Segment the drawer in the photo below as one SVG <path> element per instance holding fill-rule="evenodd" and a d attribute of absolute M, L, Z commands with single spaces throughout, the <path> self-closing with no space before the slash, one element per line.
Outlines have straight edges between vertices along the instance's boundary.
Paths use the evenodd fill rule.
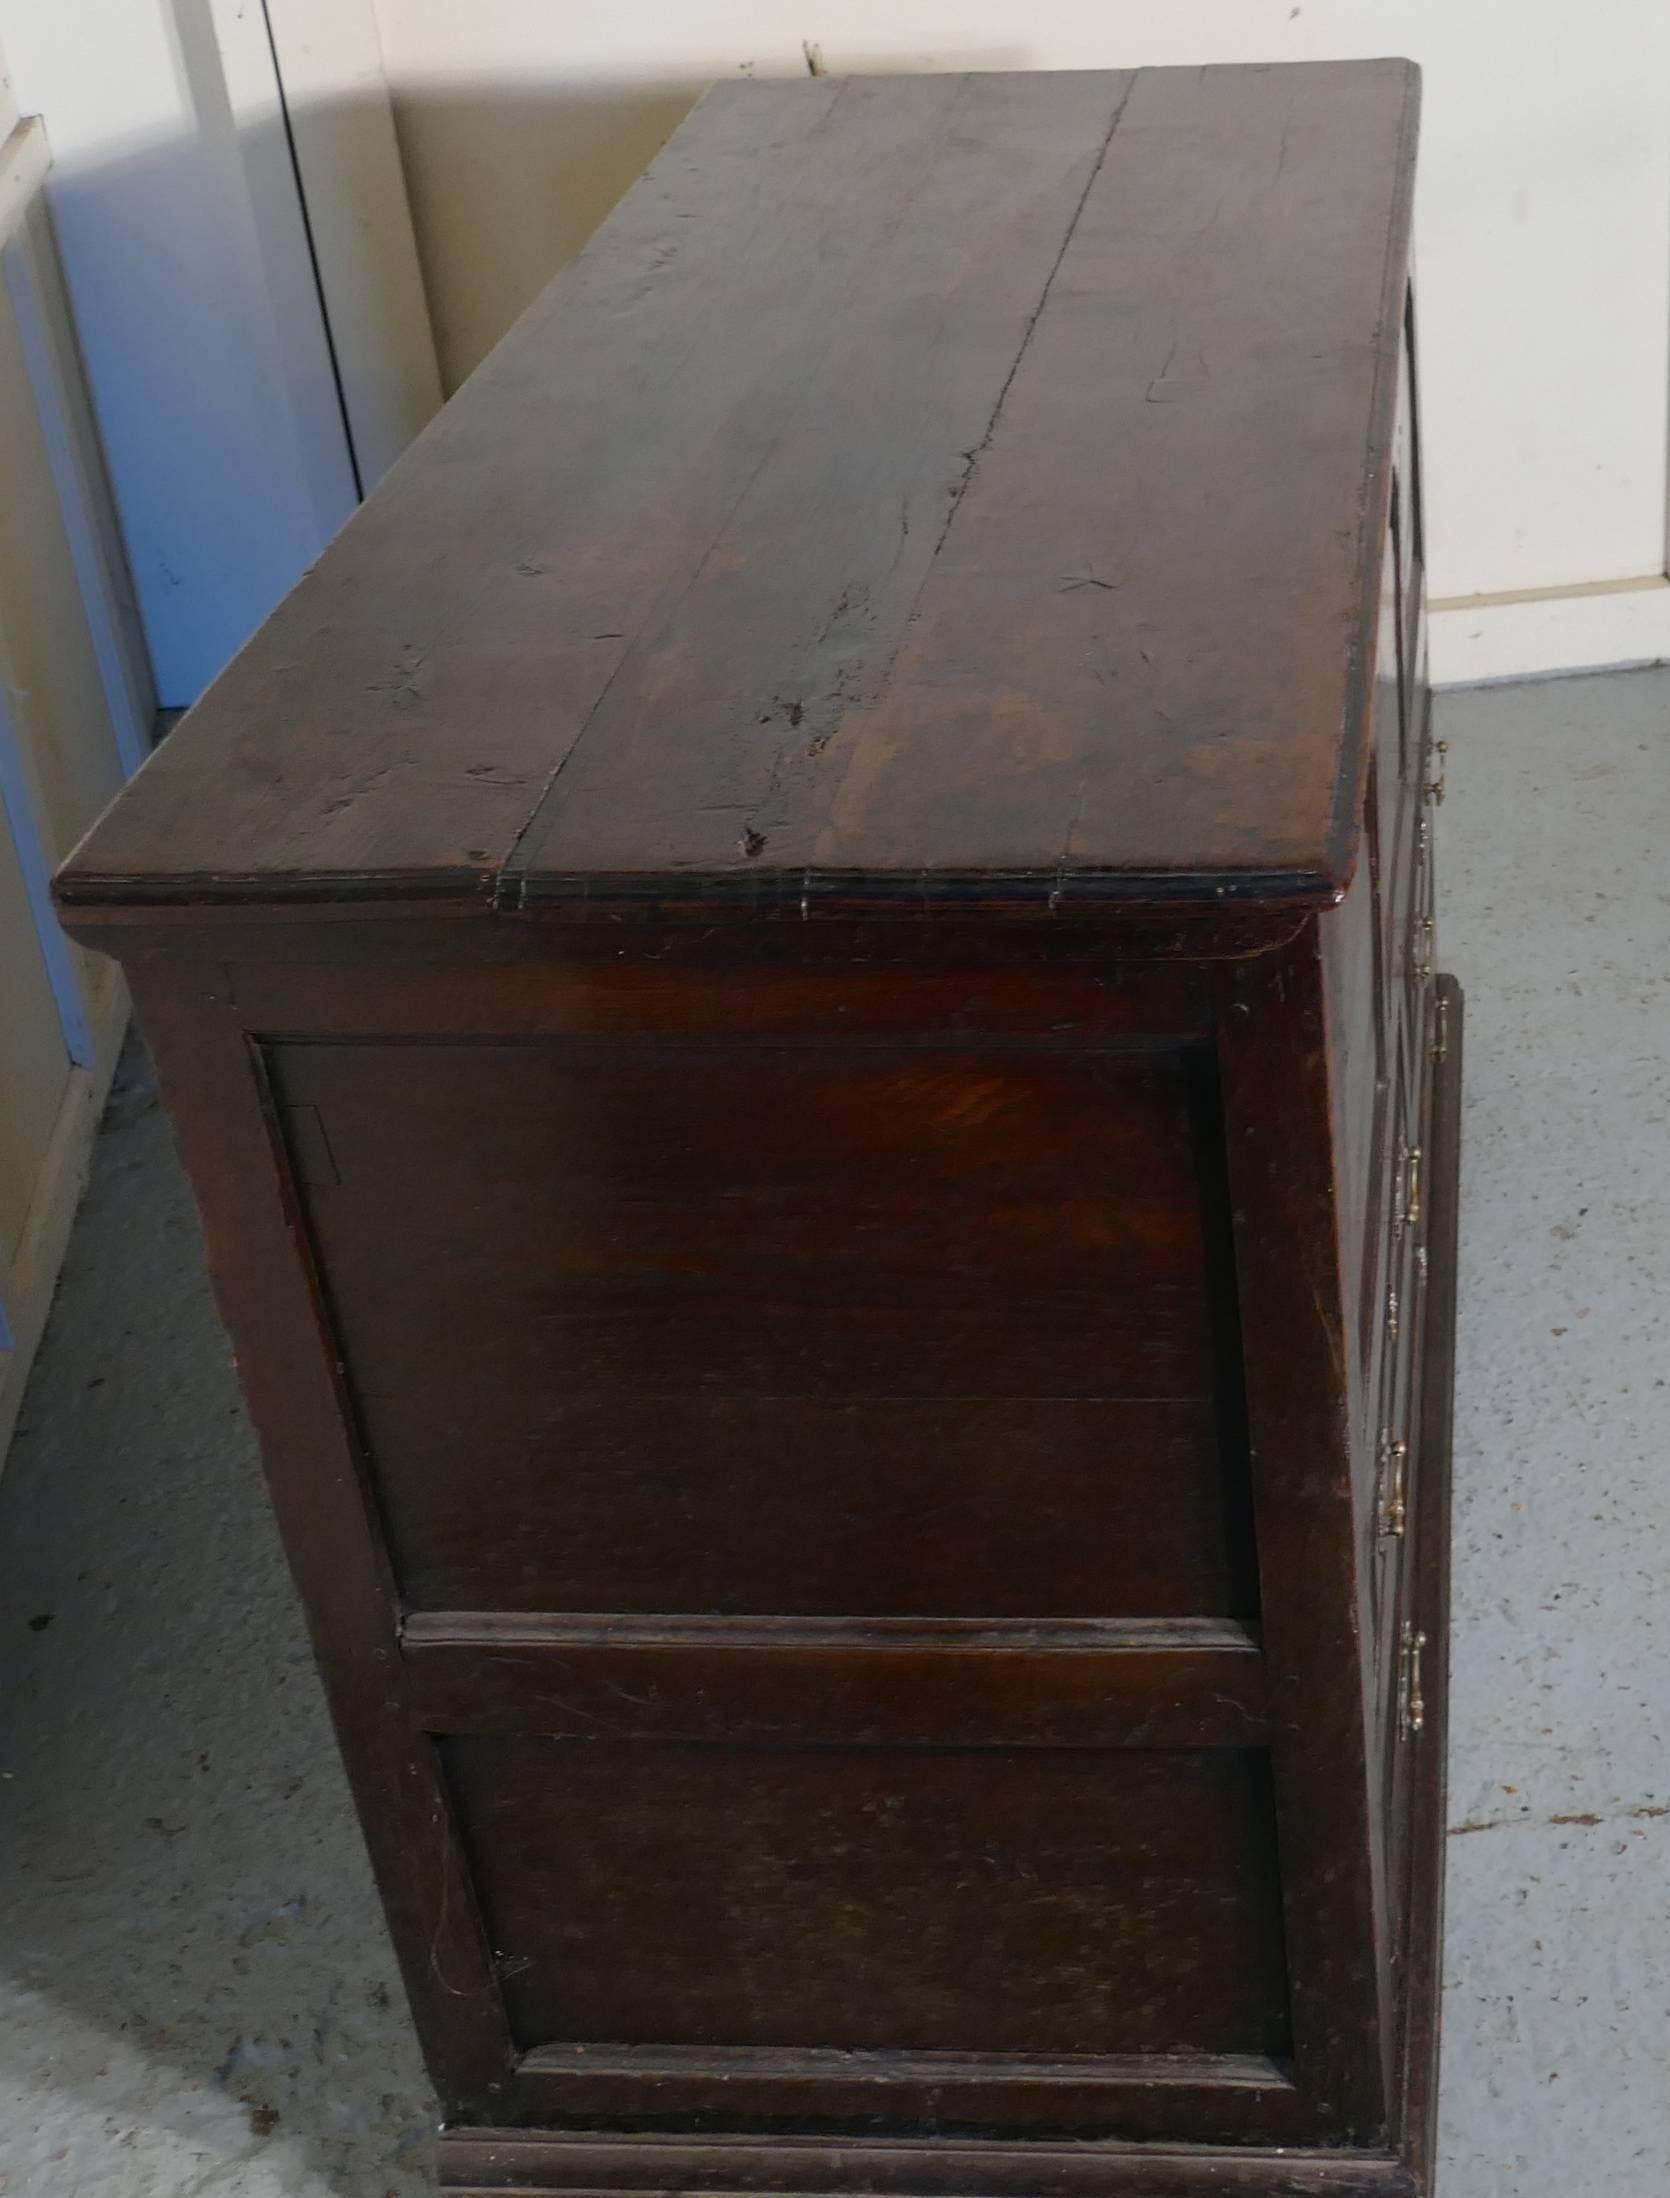
<path fill-rule="evenodd" d="M 1416 824 L 1409 912 L 1402 963 L 1403 1017 L 1410 1041 L 1403 1049 L 1403 1089 L 1410 1119 L 1419 1120 L 1424 1111 L 1423 1096 L 1428 1075 L 1437 963 L 1435 895 L 1431 819 L 1423 802 Z"/>
<path fill-rule="evenodd" d="M 1375 975 L 1383 1082 L 1376 1101 L 1375 1158 L 1370 1170 L 1359 1313 L 1365 1400 L 1376 1413 L 1368 1435 L 1378 1442 L 1380 1389 L 1386 1377 L 1386 1323 L 1399 1296 L 1400 1212 L 1410 1195 L 1420 1196 L 1420 1141 L 1414 1130 L 1422 1111 L 1421 1067 L 1427 1045 L 1426 1006 L 1433 989 L 1428 969 L 1431 917 L 1430 831 L 1416 804 L 1386 773 L 1370 793 L 1389 787 L 1394 801 L 1390 828 L 1395 854 L 1383 847 L 1372 802 L 1370 851 L 1380 888 L 1383 859 L 1393 875 L 1385 896 L 1390 912 L 1377 934 Z"/>
<path fill-rule="evenodd" d="M 1407 687 L 1401 653 L 1400 583 L 1395 508 L 1383 547 L 1375 652 L 1370 758 L 1363 827 L 1378 892 L 1383 939 L 1388 949 L 1395 935 L 1401 907 L 1401 887 L 1407 873 L 1402 859 L 1409 797 L 1411 763 L 1407 722 Z"/>
<path fill-rule="evenodd" d="M 1400 1088 L 1406 1117 L 1419 1119 L 1437 980 L 1436 910 L 1431 802 L 1423 791 L 1406 796 L 1399 847 L 1396 913 L 1391 927 L 1386 978 L 1388 1050 L 1402 1061 Z M 1424 740 L 1415 762 L 1424 774 L 1427 762 Z"/>
<path fill-rule="evenodd" d="M 1414 368 L 1414 309 L 1412 291 L 1406 298 L 1400 359 L 1398 416 L 1393 448 L 1397 491 L 1394 503 L 1394 520 L 1399 536 L 1404 655 L 1412 696 L 1424 682 L 1424 519 L 1421 489 L 1421 445 L 1417 383 Z"/>
<path fill-rule="evenodd" d="M 1412 291 L 1406 299 L 1404 335 L 1400 361 L 1400 399 L 1397 444 L 1399 471 L 1405 489 L 1401 515 L 1412 564 L 1418 573 L 1424 566 L 1424 519 L 1421 490 L 1421 447 L 1418 385 L 1414 370 L 1414 305 Z"/>
<path fill-rule="evenodd" d="M 1377 1487 L 1370 1572 L 1375 1648 L 1377 1721 L 1389 1899 L 1395 1936 L 1403 1904 L 1412 1771 L 1423 1721 L 1421 1584 L 1414 1560 L 1423 1492 L 1423 1461 L 1419 1445 L 1425 1354 L 1423 1347 L 1428 1277 L 1426 1172 L 1435 1020 L 1428 986 L 1400 1053 L 1391 1244 L 1376 1464 Z"/>
<path fill-rule="evenodd" d="M 1376 1481 L 1370 1528 L 1375 1547 L 1370 1570 L 1377 1655 L 1384 1666 L 1412 1509 L 1414 1456 L 1414 1385 L 1425 1263 L 1420 1239 L 1421 1153 L 1412 1113 L 1405 1100 L 1406 1074 L 1400 1060 L 1387 1223 L 1387 1255 L 1379 1311 L 1381 1334 L 1377 1404 L 1373 1434 Z"/>

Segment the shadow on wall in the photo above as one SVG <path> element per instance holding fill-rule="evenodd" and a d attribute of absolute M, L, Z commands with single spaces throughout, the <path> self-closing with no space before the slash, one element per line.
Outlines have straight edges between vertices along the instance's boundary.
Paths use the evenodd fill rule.
<path fill-rule="evenodd" d="M 295 198 L 289 138 L 277 115 L 234 113 L 224 82 L 200 59 L 172 125 L 64 156 L 49 191 L 94 409 L 118 506 L 132 586 L 163 706 L 191 703 L 312 562 L 355 507 L 356 485 L 333 358 L 320 315 L 310 236 Z M 396 87 L 394 120 L 444 389 L 455 390 L 644 170 L 712 79 L 696 75 L 646 81 Z M 388 124 L 381 100 L 310 102 L 290 124 L 330 148 L 325 179 L 341 249 L 331 303 L 365 340 L 384 413 L 408 412 L 412 432 L 425 411 L 394 392 L 412 362 L 376 190 L 361 153 Z M 986 50 L 954 58 L 981 70 L 1026 66 L 1025 52 Z M 174 0 L 179 21 L 196 25 L 204 0 Z M 848 73 L 889 73 L 889 63 L 855 60 Z M 199 56 L 206 40 L 200 23 L 185 48 Z"/>
<path fill-rule="evenodd" d="M 706 88 L 700 83 L 604 86 L 536 94 L 484 84 L 466 92 L 422 91 L 396 95 L 396 125 L 444 387 L 453 392 L 558 270 L 573 258 L 658 152 Z"/>
<path fill-rule="evenodd" d="M 396 126 L 445 389 L 454 391 L 558 270 L 572 259 L 652 160 L 712 80 L 695 78 L 528 87 L 487 82 L 467 87 L 395 87 Z M 1026 69 L 1026 51 L 985 49 L 956 56 L 935 55 L 935 71 Z M 842 74 L 903 74 L 898 57 L 843 58 Z"/>
<path fill-rule="evenodd" d="M 116 502 L 131 583 L 163 705 L 190 703 L 289 588 L 354 508 L 355 488 L 337 396 L 296 209 L 294 241 L 260 223 L 251 177 L 271 174 L 275 154 L 289 159 L 277 125 L 240 131 L 231 149 L 183 134 L 150 138 L 109 157 L 74 156 L 54 164 L 49 200 L 81 361 Z"/>

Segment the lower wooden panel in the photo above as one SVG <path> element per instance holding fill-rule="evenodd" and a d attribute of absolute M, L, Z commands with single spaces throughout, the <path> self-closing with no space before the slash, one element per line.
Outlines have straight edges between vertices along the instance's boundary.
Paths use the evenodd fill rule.
<path fill-rule="evenodd" d="M 1291 2039 L 1269 1763 L 1262 1750 L 937 1749 L 745 1746 L 454 1738 L 441 1744 L 496 1951 L 513 2033 L 520 2048 L 587 2043 L 1084 2055 L 1288 2055 Z"/>

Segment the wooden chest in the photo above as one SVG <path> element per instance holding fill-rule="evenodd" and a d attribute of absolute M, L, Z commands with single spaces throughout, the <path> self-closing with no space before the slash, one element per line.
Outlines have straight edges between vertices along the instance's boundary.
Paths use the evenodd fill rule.
<path fill-rule="evenodd" d="M 1434 973 L 1419 457 L 1407 265 L 1416 73 L 1375 64 L 737 84 L 704 100 L 639 185 L 91 834 L 58 882 L 66 923 L 126 962 L 196 1183 L 215 1275 L 445 2122 L 440 2177 L 455 2190 L 983 2194 L 1429 2191 L 1436 2046 L 1459 995 Z"/>

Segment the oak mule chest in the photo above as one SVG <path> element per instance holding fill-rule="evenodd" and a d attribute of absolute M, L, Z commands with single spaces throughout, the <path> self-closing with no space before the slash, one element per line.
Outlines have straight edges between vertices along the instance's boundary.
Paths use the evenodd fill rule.
<path fill-rule="evenodd" d="M 1416 72 L 1374 64 L 809 81 L 718 90 L 89 835 L 58 884 L 73 934 L 123 958 L 160 1068 L 444 2121 L 440 2180 L 460 2190 L 1105 2195 L 1429 2190 L 1436 2044 L 1459 996 L 1434 970 L 1421 494 L 1408 267 Z"/>

